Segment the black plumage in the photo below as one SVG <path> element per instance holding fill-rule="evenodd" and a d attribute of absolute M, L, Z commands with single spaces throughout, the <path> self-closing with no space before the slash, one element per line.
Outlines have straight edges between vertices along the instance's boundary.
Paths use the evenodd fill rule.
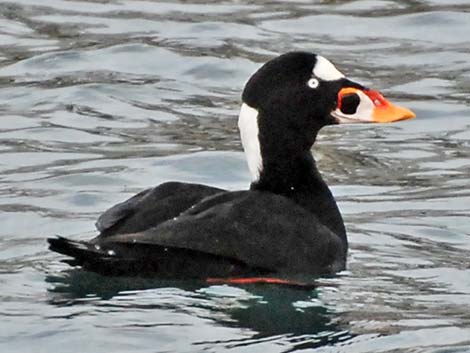
<path fill-rule="evenodd" d="M 345 86 L 363 87 L 344 78 L 333 80 L 319 80 L 318 88 L 313 89 L 306 84 L 312 75 L 317 59 L 315 54 L 296 52 L 283 55 L 267 63 L 250 78 L 243 93 L 243 102 L 257 111 L 258 136 L 262 161 L 259 178 L 253 181 L 249 190 L 231 192 L 208 186 L 175 182 L 166 183 L 144 191 L 108 210 L 100 216 L 96 225 L 101 234 L 87 242 L 72 241 L 61 237 L 48 239 L 51 250 L 70 256 L 75 264 L 96 272 L 111 275 L 135 275 L 180 278 L 199 278 L 256 275 L 330 274 L 345 268 L 347 249 L 346 232 L 342 218 L 331 192 L 318 171 L 310 150 L 320 129 L 324 126 L 338 123 L 330 114 L 336 107 L 338 91 Z"/>

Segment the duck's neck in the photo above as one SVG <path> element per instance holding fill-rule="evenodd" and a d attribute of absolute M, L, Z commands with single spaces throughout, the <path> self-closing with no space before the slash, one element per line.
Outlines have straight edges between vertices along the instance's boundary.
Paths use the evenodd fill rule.
<path fill-rule="evenodd" d="M 279 194 L 289 198 L 317 216 L 319 221 L 339 236 L 346 238 L 344 224 L 333 195 L 324 181 L 319 172 L 310 150 L 316 136 L 314 134 L 304 141 L 289 134 L 287 130 L 276 126 L 264 126 L 263 121 L 269 125 L 269 120 L 265 119 L 259 121 L 258 112 L 246 105 L 240 113 L 239 124 L 242 141 L 252 178 L 251 189 Z"/>
<path fill-rule="evenodd" d="M 311 153 L 307 152 L 288 158 L 281 155 L 277 158 L 263 160 L 263 168 L 260 174 L 260 179 L 251 183 L 251 190 L 267 191 L 282 195 L 291 199 L 298 204 L 311 212 L 317 216 L 320 222 L 326 226 L 336 234 L 346 239 L 346 233 L 343 221 L 335 200 L 329 188 L 323 179 L 317 168 Z"/>
<path fill-rule="evenodd" d="M 263 148 L 263 154 L 262 159 L 262 167 L 260 170 L 258 179 L 253 181 L 251 185 L 252 189 L 267 191 L 288 196 L 301 192 L 310 192 L 320 189 L 328 189 L 317 169 L 315 162 L 310 151 L 307 151 L 293 155 L 281 149 L 276 151 L 270 150 L 268 154 Z"/>

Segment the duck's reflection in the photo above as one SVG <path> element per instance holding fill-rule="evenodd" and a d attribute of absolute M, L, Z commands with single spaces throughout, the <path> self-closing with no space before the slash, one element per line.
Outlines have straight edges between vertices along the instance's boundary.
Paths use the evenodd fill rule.
<path fill-rule="evenodd" d="M 89 305 L 95 300 L 98 305 L 130 307 L 137 307 L 141 309 L 154 309 L 183 312 L 209 319 L 223 327 L 239 328 L 252 333 L 248 338 L 193 342 L 200 348 L 216 346 L 227 347 L 245 346 L 273 340 L 286 345 L 287 351 L 330 345 L 351 338 L 351 334 L 335 324 L 335 314 L 325 307 L 318 298 L 318 290 L 312 287 L 291 287 L 283 285 L 263 284 L 233 285 L 210 285 L 202 281 L 192 280 L 177 281 L 135 278 L 110 278 L 77 269 L 72 269 L 54 276 L 50 275 L 45 279 L 49 284 L 50 305 L 60 306 Z M 141 299 L 145 292 L 145 301 Z"/>

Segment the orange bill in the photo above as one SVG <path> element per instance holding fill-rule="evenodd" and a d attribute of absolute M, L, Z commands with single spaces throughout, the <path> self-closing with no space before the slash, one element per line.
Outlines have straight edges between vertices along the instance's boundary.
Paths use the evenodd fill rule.
<path fill-rule="evenodd" d="M 347 87 L 340 90 L 338 94 L 338 104 L 336 109 L 332 114 L 336 119 L 338 123 L 362 123 L 366 122 L 373 123 L 384 123 L 410 119 L 416 116 L 412 111 L 406 108 L 394 105 L 383 97 L 378 91 Z"/>

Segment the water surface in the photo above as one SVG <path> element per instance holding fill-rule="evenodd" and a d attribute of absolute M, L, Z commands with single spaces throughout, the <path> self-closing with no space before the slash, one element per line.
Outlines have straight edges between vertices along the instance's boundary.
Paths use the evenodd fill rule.
<path fill-rule="evenodd" d="M 19 0 L 0 0 L 0 350 L 11 352 L 287 352 L 294 351 L 321 352 L 470 353 L 470 203 L 470 4 L 466 1 L 449 0 L 395 1 L 237 1 L 207 2 Z M 350 77 L 380 90 L 392 100 L 412 108 L 419 118 L 392 125 L 331 127 L 324 129 L 313 151 L 344 215 L 350 242 L 348 271 L 318 281 L 318 289 L 304 290 L 274 286 L 226 286 L 187 282 L 110 279 L 66 267 L 59 255 L 46 251 L 45 237 L 58 233 L 84 239 L 92 236 L 94 219 L 106 208 L 140 190 L 170 179 L 206 183 L 235 190 L 248 187 L 249 178 L 236 127 L 241 88 L 251 73 L 269 58 L 289 50 L 314 50 L 333 60 Z"/>

